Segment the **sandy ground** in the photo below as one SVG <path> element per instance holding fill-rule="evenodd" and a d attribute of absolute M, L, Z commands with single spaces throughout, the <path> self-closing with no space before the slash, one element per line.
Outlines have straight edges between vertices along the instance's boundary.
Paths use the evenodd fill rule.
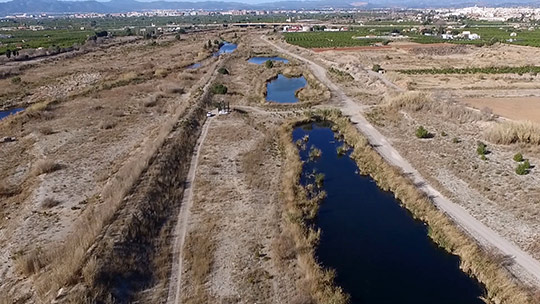
<path fill-rule="evenodd" d="M 6 136 L 15 137 L 17 141 L 0 144 L 0 184 L 5 187 L 15 188 L 15 192 L 1 193 L 0 244 L 4 249 L 0 257 L 0 290 L 20 295 L 29 290 L 28 274 L 23 274 L 18 267 L 18 259 L 31 250 L 47 250 L 57 242 L 61 242 L 70 232 L 73 224 L 89 206 L 99 202 L 101 190 L 114 176 L 124 163 L 139 156 L 134 152 L 144 144 L 146 138 L 152 139 L 159 128 L 176 111 L 180 111 L 189 105 L 182 97 L 184 92 L 197 89 L 197 80 L 205 74 L 209 65 L 215 59 L 209 58 L 200 69 L 187 71 L 183 67 L 192 63 L 202 51 L 202 44 L 214 35 L 207 34 L 186 35 L 185 40 L 179 41 L 172 39 L 160 41 L 155 45 L 148 41 L 112 47 L 61 61 L 43 62 L 21 74 L 23 95 L 13 94 L 12 85 L 3 85 L 10 80 L 1 80 L 0 104 L 23 106 L 33 103 L 55 100 L 60 101 L 43 108 L 28 110 L 0 122 L 0 138 Z M 44 174 L 34 173 L 40 161 L 47 159 L 58 167 Z M 172 64 L 169 58 L 176 58 Z"/>
<path fill-rule="evenodd" d="M 463 99 L 464 103 L 477 109 L 489 108 L 496 114 L 500 116 L 514 120 L 528 120 L 540 123 L 540 97 L 516 97 L 512 98 L 469 98 Z"/>
<path fill-rule="evenodd" d="M 417 113 L 398 113 L 393 117 L 382 115 L 372 117 L 371 121 L 377 124 L 377 128 L 367 122 L 361 113 L 367 109 L 364 100 L 350 98 L 339 88 L 327 80 L 325 83 L 342 103 L 339 107 L 344 108 L 358 127 L 370 140 L 380 154 L 393 164 L 401 168 L 410 175 L 428 195 L 432 196 L 436 204 L 458 222 L 467 231 L 480 242 L 496 248 L 516 258 L 515 273 L 526 282 L 538 285 L 540 269 L 538 245 L 539 228 L 537 219 L 538 215 L 538 173 L 534 172 L 525 177 L 516 175 L 513 171 L 515 164 L 511 157 L 516 151 L 516 147 L 491 146 L 487 161 L 480 160 L 476 152 L 476 141 L 482 139 L 480 131 L 495 122 L 479 120 L 467 121 L 466 117 L 452 117 L 450 112 L 445 113 L 441 103 L 440 110 Z M 415 138 L 414 132 L 417 125 L 423 125 L 436 135 L 434 139 L 421 141 Z M 312 61 L 311 67 L 321 80 L 326 78 L 326 70 Z M 537 152 L 531 153 L 530 158 L 533 163 L 540 162 Z M 345 86 L 345 92 L 354 94 L 358 89 Z M 338 61 L 345 55 L 334 54 L 334 59 Z M 454 143 L 452 137 L 457 137 L 458 144 Z"/>

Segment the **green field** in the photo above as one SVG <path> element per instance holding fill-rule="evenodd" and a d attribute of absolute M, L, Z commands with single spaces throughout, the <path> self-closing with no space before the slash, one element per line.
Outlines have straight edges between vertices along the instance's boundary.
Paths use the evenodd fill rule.
<path fill-rule="evenodd" d="M 353 36 L 366 36 L 370 31 L 348 31 L 346 32 L 311 32 L 289 33 L 284 33 L 285 40 L 289 43 L 292 44 L 307 48 L 319 48 L 342 47 L 364 46 L 383 41 L 380 39 L 352 39 Z"/>
<path fill-rule="evenodd" d="M 536 29 L 532 31 L 526 30 L 516 30 L 510 27 L 484 26 L 475 26 L 457 29 L 458 32 L 469 31 L 480 35 L 482 39 L 476 40 L 444 40 L 435 36 L 426 36 L 416 33 L 407 31 L 412 27 L 404 25 L 404 26 L 367 27 L 356 28 L 348 32 L 314 32 L 284 33 L 284 38 L 288 43 L 307 48 L 321 48 L 342 47 L 363 46 L 370 45 L 376 42 L 380 42 L 382 39 L 353 39 L 354 36 L 378 35 L 383 36 L 389 35 L 393 31 L 398 31 L 410 37 L 410 41 L 420 43 L 438 43 L 445 42 L 457 44 L 468 44 L 479 45 L 492 44 L 496 42 L 529 46 L 540 47 L 540 29 Z M 511 32 L 516 32 L 518 36 L 514 37 L 510 36 Z M 512 38 L 516 40 L 513 42 L 506 42 Z"/>
<path fill-rule="evenodd" d="M 0 34 L 8 35 L 12 35 L 12 38 L 8 38 L 0 39 L 0 54 L 4 54 L 7 49 L 15 50 L 18 46 L 25 49 L 30 48 L 38 48 L 40 47 L 47 48 L 56 46 L 61 48 L 70 47 L 77 43 L 80 44 L 84 43 L 89 36 L 94 35 L 94 31 L 58 30 L 43 30 L 39 31 L 25 30 L 17 30 L 15 31 L 1 31 Z"/>

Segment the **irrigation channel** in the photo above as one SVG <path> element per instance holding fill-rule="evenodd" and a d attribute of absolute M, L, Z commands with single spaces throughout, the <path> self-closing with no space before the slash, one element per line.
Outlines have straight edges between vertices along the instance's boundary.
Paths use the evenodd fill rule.
<path fill-rule="evenodd" d="M 358 166 L 349 156 L 350 152 L 342 150 L 342 156 L 338 155 L 338 148 L 345 144 L 336 138 L 329 122 L 302 125 L 293 130 L 293 142 L 304 142 L 299 150 L 301 159 L 304 163 L 301 182 L 304 186 L 314 183 L 320 173 L 325 174 L 322 188 L 327 195 L 320 207 L 316 220 L 311 224 L 321 230 L 320 242 L 316 252 L 318 260 L 325 267 L 336 270 L 336 284 L 351 296 L 351 304 L 379 304 L 383 303 L 420 304 L 478 304 L 485 303 L 479 298 L 485 294 L 481 284 L 460 270 L 458 257 L 445 251 L 428 238 L 428 227 L 422 222 L 414 219 L 410 213 L 399 204 L 392 193 L 381 190 L 371 177 L 358 174 Z M 313 157 L 312 147 L 319 149 L 323 153 L 318 157 Z"/>

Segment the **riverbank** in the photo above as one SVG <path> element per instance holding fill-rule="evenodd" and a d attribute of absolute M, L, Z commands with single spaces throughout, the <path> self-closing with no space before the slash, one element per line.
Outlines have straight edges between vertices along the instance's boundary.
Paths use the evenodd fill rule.
<path fill-rule="evenodd" d="M 482 248 L 469 236 L 460 229 L 452 221 L 433 205 L 432 201 L 416 187 L 412 181 L 399 170 L 386 162 L 369 144 L 366 138 L 360 134 L 348 119 L 344 117 L 337 111 L 317 111 L 313 115 L 290 122 L 282 128 L 282 143 L 286 157 L 287 166 L 284 175 L 284 193 L 287 203 L 292 214 L 303 215 L 303 218 L 290 221 L 291 233 L 295 236 L 295 240 L 300 248 L 304 246 L 316 246 L 316 243 L 308 241 L 312 233 L 304 222 L 310 218 L 302 211 L 301 204 L 294 204 L 295 199 L 301 202 L 306 200 L 302 190 L 298 183 L 302 166 L 299 160 L 297 151 L 292 142 L 290 133 L 294 126 L 311 121 L 322 120 L 332 121 L 335 125 L 334 129 L 344 136 L 345 141 L 354 149 L 351 157 L 355 160 L 363 174 L 368 174 L 375 180 L 381 189 L 393 192 L 396 198 L 417 218 L 425 222 L 429 227 L 430 231 L 429 236 L 438 244 L 447 251 L 457 255 L 461 258 L 460 268 L 475 277 L 487 287 L 486 301 L 494 303 L 536 303 L 532 292 L 525 287 L 519 282 L 506 270 L 504 257 L 496 253 Z M 325 275 L 325 271 L 315 260 L 313 248 L 302 250 L 303 254 L 298 256 L 299 261 L 304 260 L 308 261 L 303 269 L 306 276 L 314 282 L 311 292 L 315 299 L 320 303 L 328 302 L 328 295 L 339 295 L 343 292 L 332 284 Z"/>

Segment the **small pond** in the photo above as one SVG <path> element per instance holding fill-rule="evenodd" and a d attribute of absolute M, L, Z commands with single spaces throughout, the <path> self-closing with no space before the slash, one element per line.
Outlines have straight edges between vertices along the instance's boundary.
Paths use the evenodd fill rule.
<path fill-rule="evenodd" d="M 274 56 L 276 57 L 266 57 L 260 56 L 262 57 L 253 57 L 248 60 L 248 62 L 256 64 L 263 64 L 267 61 L 269 60 L 279 62 L 287 63 L 290 62 L 286 59 L 281 57 Z"/>
<path fill-rule="evenodd" d="M 307 84 L 306 80 L 303 76 L 297 77 L 293 77 L 289 78 L 281 74 L 276 78 L 267 83 L 267 91 L 266 100 L 268 101 L 280 103 L 293 103 L 298 102 L 298 97 L 297 99 L 296 93 L 299 89 L 304 88 Z"/>
<path fill-rule="evenodd" d="M 8 117 L 8 116 L 24 110 L 24 108 L 16 108 L 12 109 L 4 111 L 0 111 L 0 120 L 5 118 Z"/>
<path fill-rule="evenodd" d="M 234 52 L 237 48 L 237 44 L 230 43 L 228 42 L 224 42 L 218 51 L 219 52 L 214 53 L 214 56 L 218 56 L 222 54 L 225 54 Z"/>
<path fill-rule="evenodd" d="M 313 225 L 321 230 L 320 243 L 316 251 L 318 259 L 323 266 L 337 270 L 336 283 L 351 295 L 351 304 L 374 304 L 389 303 L 412 304 L 480 304 L 484 303 L 479 297 L 484 295 L 484 288 L 475 280 L 459 269 L 460 258 L 447 252 L 436 245 L 428 236 L 428 229 L 424 223 L 414 219 L 408 211 L 400 205 L 391 193 L 380 189 L 371 177 L 359 175 L 356 163 L 345 152 L 343 156 L 338 156 L 337 149 L 344 143 L 336 138 L 329 124 L 309 124 L 293 129 L 293 141 L 306 138 L 305 149 L 300 149 L 300 156 L 304 163 L 301 181 L 303 185 L 313 182 L 313 171 L 324 174 L 323 188 L 327 194 L 319 209 L 318 215 Z M 311 146 L 320 149 L 322 153 L 318 159 L 309 161 L 309 157 Z"/>
<path fill-rule="evenodd" d="M 196 69 L 202 66 L 202 64 L 200 63 L 195 63 L 186 67 L 188 69 Z"/>

